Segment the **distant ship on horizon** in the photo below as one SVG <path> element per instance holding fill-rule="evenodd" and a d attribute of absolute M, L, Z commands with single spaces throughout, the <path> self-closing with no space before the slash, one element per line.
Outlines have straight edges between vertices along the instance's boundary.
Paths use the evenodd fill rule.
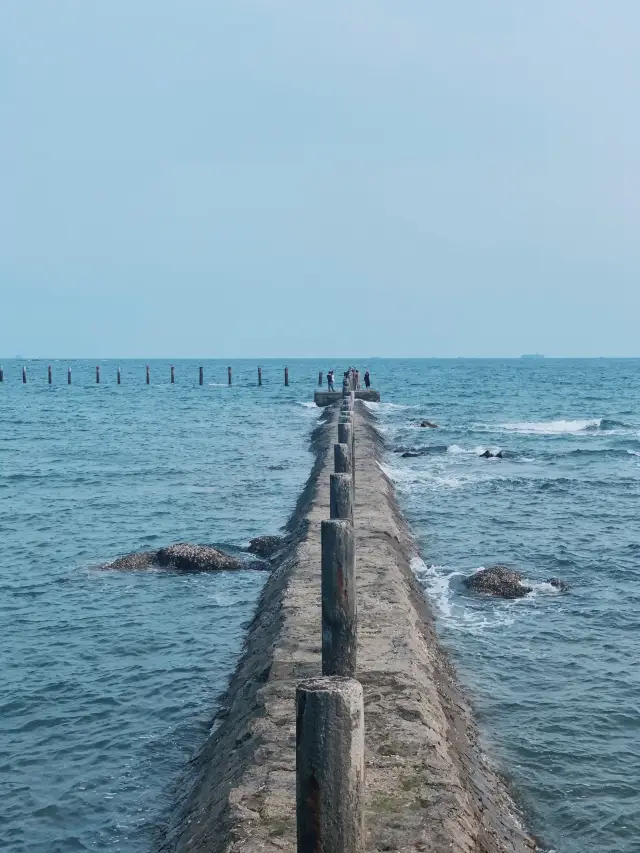
<path fill-rule="evenodd" d="M 543 359 L 546 357 L 542 354 L 536 353 L 534 354 L 523 354 L 521 355 L 521 359 Z"/>

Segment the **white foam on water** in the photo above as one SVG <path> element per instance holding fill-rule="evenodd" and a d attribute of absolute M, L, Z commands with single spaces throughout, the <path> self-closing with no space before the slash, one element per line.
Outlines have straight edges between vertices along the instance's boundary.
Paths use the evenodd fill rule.
<path fill-rule="evenodd" d="M 480 457 L 484 453 L 488 451 L 494 455 L 501 451 L 501 446 L 493 445 L 485 446 L 483 445 L 477 446 L 471 449 L 462 447 L 456 444 L 451 444 L 447 449 L 447 453 L 454 455 L 471 455 Z"/>
<path fill-rule="evenodd" d="M 532 587 L 533 591 L 526 596 L 521 601 L 531 600 L 543 596 L 555 596 L 561 594 L 561 590 L 547 582 L 536 582 L 523 578 L 523 583 L 527 586 Z"/>
<path fill-rule="evenodd" d="M 498 428 L 502 430 L 521 434 L 542 435 L 546 435 L 579 434 L 588 430 L 598 429 L 602 423 L 602 419 L 587 419 L 579 420 L 559 420 L 536 422 L 516 422 L 499 424 Z"/>
<path fill-rule="evenodd" d="M 296 405 L 298 405 L 305 408 L 312 409 L 316 409 L 318 408 L 315 402 L 303 401 L 296 401 Z"/>
<path fill-rule="evenodd" d="M 416 406 L 386 402 L 363 401 L 364 405 L 373 412 L 381 412 L 397 410 L 405 410 L 418 408 Z"/>
<path fill-rule="evenodd" d="M 452 580 L 467 576 L 467 572 L 449 567 L 437 565 L 428 565 L 417 555 L 411 559 L 410 566 L 416 577 L 423 587 L 438 616 L 447 627 L 476 635 L 512 624 L 516 620 L 517 612 L 514 606 L 525 599 L 502 601 L 494 600 L 491 607 L 473 607 L 467 599 L 453 588 Z M 479 567 L 469 574 L 473 574 L 485 567 Z"/>
<path fill-rule="evenodd" d="M 453 474 L 444 472 L 437 472 L 431 469 L 422 469 L 410 467 L 394 468 L 380 463 L 381 469 L 401 491 L 428 490 L 436 490 L 442 488 L 457 489 L 478 478 L 470 476 L 457 476 Z"/>

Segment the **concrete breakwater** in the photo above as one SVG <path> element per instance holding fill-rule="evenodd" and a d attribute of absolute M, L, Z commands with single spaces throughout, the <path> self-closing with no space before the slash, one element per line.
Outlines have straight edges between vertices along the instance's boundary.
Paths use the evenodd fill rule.
<path fill-rule="evenodd" d="M 482 755 L 471 710 L 459 687 L 452 666 L 437 642 L 431 612 L 409 566 L 416 549 L 406 524 L 397 507 L 392 486 L 378 464 L 384 447 L 372 418 L 360 403 L 356 403 L 355 432 L 357 474 L 354 514 L 358 619 L 357 678 L 364 688 L 366 763 L 365 816 L 367 850 L 473 851 L 477 853 L 533 851 L 536 845 L 523 828 L 505 787 Z M 314 468 L 287 530 L 288 545 L 282 560 L 267 581 L 245 643 L 245 647 L 208 740 L 193 763 L 191 784 L 177 808 L 175 819 L 160 848 L 178 853 L 296 849 L 296 744 L 295 685 L 321 673 L 320 525 L 329 515 L 329 476 L 333 469 L 332 449 L 337 413 L 333 407 L 326 412 L 312 439 L 316 457 Z"/>

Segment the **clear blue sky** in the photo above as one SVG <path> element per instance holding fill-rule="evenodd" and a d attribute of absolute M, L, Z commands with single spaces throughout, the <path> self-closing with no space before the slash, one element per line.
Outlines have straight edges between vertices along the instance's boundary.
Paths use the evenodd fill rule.
<path fill-rule="evenodd" d="M 17 0 L 0 4 L 0 352 L 2 356 L 306 356 L 340 354 L 401 356 L 512 355 L 538 351 L 551 355 L 640 355 L 640 50 L 640 6 L 636 0 L 455 0 L 435 4 L 418 0 L 218 0 Z"/>

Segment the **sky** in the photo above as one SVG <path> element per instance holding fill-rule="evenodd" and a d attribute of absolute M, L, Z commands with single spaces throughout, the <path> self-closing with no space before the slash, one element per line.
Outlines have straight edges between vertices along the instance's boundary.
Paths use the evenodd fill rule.
<path fill-rule="evenodd" d="M 517 356 L 531 351 L 558 356 L 640 356 L 640 110 L 639 5 L 636 0 L 452 0 L 446 3 L 394 0 L 23 0 L 0 3 L 0 356 L 107 357 Z"/>

